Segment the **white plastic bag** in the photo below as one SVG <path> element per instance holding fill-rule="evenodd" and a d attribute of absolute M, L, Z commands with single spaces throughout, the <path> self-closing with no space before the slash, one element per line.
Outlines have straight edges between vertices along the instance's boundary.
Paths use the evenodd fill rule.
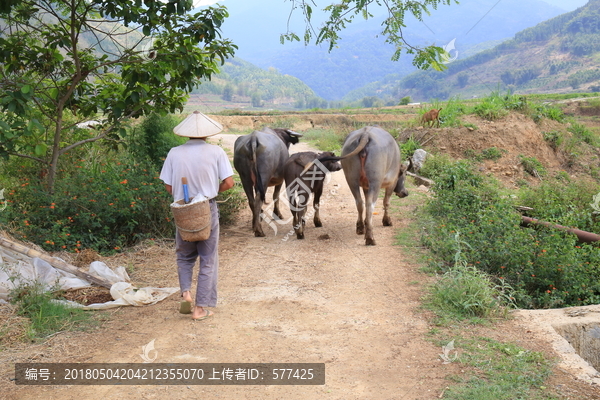
<path fill-rule="evenodd" d="M 70 273 L 55 268 L 47 262 L 38 258 L 31 258 L 0 247 L 0 302 L 6 302 L 12 290 L 22 285 L 30 285 L 37 281 L 46 290 L 55 290 L 60 289 L 64 290 L 91 287 L 90 283 Z M 124 267 L 120 266 L 113 270 L 103 262 L 95 261 L 90 264 L 88 273 L 103 279 L 111 283 L 110 293 L 114 300 L 109 302 L 93 304 L 86 306 L 75 302 L 63 300 L 57 300 L 57 302 L 84 309 L 91 310 L 105 309 L 123 306 L 136 306 L 151 305 L 163 300 L 179 290 L 179 288 L 161 288 L 149 287 L 138 289 L 130 283 L 130 279 Z"/>

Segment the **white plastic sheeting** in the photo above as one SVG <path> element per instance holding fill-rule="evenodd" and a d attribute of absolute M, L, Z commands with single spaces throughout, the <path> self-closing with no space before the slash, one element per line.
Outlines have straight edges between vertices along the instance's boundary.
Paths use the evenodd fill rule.
<path fill-rule="evenodd" d="M 38 258 L 31 258 L 4 248 L 0 246 L 0 303 L 7 301 L 11 291 L 19 286 L 31 284 L 37 282 L 46 290 L 61 290 L 76 289 L 93 286 L 90 283 L 72 274 L 55 268 L 47 262 Z M 148 287 L 139 289 L 130 284 L 130 279 L 124 267 L 117 267 L 114 271 L 103 262 L 95 261 L 90 264 L 88 273 L 108 281 L 112 284 L 110 291 L 114 301 L 103 303 L 91 304 L 87 306 L 71 301 L 59 301 L 74 307 L 91 310 L 95 310 L 126 306 L 141 306 L 154 304 L 166 298 L 179 290 L 179 288 L 162 288 Z"/>

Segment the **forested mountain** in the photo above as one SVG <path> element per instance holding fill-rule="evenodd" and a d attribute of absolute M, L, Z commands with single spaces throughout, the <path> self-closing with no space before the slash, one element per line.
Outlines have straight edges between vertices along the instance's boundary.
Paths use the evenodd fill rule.
<path fill-rule="evenodd" d="M 369 90 L 363 94 L 373 93 L 383 97 L 399 98 L 410 95 L 414 100 L 443 99 L 457 95 L 465 98 L 488 93 L 492 90 L 511 90 L 520 93 L 568 92 L 575 91 L 600 91 L 600 70 L 598 62 L 600 55 L 600 0 L 591 0 L 584 6 L 517 33 L 514 38 L 468 58 L 450 63 L 446 72 L 420 71 L 404 77 L 397 76 L 388 76 L 377 84 L 371 84 Z"/>
<path fill-rule="evenodd" d="M 297 78 L 288 75 L 284 75 L 273 69 L 265 70 L 257 67 L 239 58 L 227 60 L 221 68 L 221 73 L 214 75 L 210 81 L 203 81 L 192 94 L 217 94 L 225 101 L 246 102 L 251 103 L 253 107 L 272 106 L 284 106 L 300 108 L 327 107 L 327 102 L 316 96 L 313 90 Z"/>
<path fill-rule="evenodd" d="M 410 56 L 403 56 L 399 62 L 390 61 L 394 49 L 378 36 L 386 11 L 382 9 L 369 9 L 375 14 L 375 18 L 365 21 L 359 19 L 350 24 L 341 34 L 342 39 L 338 47 L 331 52 L 324 46 L 293 44 L 287 43 L 283 46 L 279 42 L 279 34 L 286 32 L 291 8 L 290 3 L 282 0 L 262 0 L 258 3 L 245 0 L 224 0 L 223 4 L 229 9 L 230 16 L 223 26 L 223 35 L 233 40 L 239 47 L 236 55 L 262 68 L 274 67 L 282 73 L 294 76 L 302 80 L 320 96 L 329 100 L 341 99 L 349 92 L 393 73 L 402 76 L 415 71 Z M 455 38 L 456 52 L 450 53 L 462 60 L 474 47 L 486 42 L 507 39 L 519 31 L 560 14 L 565 11 L 540 0 L 460 0 L 459 5 L 441 6 L 420 22 L 411 17 L 406 20 L 407 28 L 403 31 L 410 44 L 424 46 L 434 43 L 442 47 Z M 292 14 L 290 29 L 301 35 L 304 26 L 301 14 Z M 314 27 L 318 27 L 323 17 L 316 12 Z"/>

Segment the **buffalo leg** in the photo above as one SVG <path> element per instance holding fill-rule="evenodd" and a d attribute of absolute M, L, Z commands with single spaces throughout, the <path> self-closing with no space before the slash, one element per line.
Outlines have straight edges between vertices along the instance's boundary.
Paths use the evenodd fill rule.
<path fill-rule="evenodd" d="M 297 226 L 296 235 L 297 233 L 297 239 L 304 239 L 305 217 L 306 209 L 306 204 L 298 204 L 299 210 L 297 211 L 298 217 L 297 225 L 294 226 Z"/>
<path fill-rule="evenodd" d="M 314 194 L 313 205 L 314 211 L 315 211 L 313 220 L 315 227 L 322 227 L 322 223 L 320 219 L 320 198 L 322 194 L 323 189 L 322 182 L 319 182 L 322 184 L 318 184 L 315 188 Z"/>
<path fill-rule="evenodd" d="M 297 193 L 294 193 L 290 198 L 290 208 L 292 212 L 293 216 L 293 227 L 297 237 L 297 239 L 304 239 L 304 216 L 305 206 L 302 202 L 303 197 Z"/>
<path fill-rule="evenodd" d="M 386 189 L 384 198 L 383 203 L 384 208 L 383 225 L 386 226 L 393 226 L 392 221 L 388 213 L 388 212 L 393 191 L 393 187 L 392 189 L 391 187 Z"/>
<path fill-rule="evenodd" d="M 364 190 L 365 198 L 365 228 L 365 245 L 376 245 L 373 234 L 373 223 L 372 223 L 376 200 L 377 200 L 378 191 L 373 189 L 380 186 L 370 185 L 369 189 Z"/>
<path fill-rule="evenodd" d="M 240 174 L 240 178 L 243 183 L 243 187 L 248 200 L 249 207 L 252 212 L 252 229 L 255 233 L 256 236 L 261 236 L 256 234 L 257 230 L 257 220 L 259 225 L 260 223 L 260 207 L 262 207 L 262 203 L 258 209 L 258 214 L 256 211 L 255 206 L 256 200 L 259 200 L 260 194 L 255 198 L 254 190 L 252 182 L 251 177 Z M 260 231 L 260 226 L 258 228 Z"/>
<path fill-rule="evenodd" d="M 253 214 L 253 230 L 256 237 L 264 237 L 265 235 L 262 229 L 261 222 L 262 205 L 263 205 L 260 195 L 255 197 L 253 206 L 252 210 Z"/>
<path fill-rule="evenodd" d="M 355 199 L 356 209 L 357 207 L 358 218 L 356 224 L 356 234 L 360 235 L 364 234 L 364 222 L 362 218 L 363 210 L 363 202 L 362 197 L 360 191 L 360 187 L 352 185 L 350 187 L 352 194 Z"/>
<path fill-rule="evenodd" d="M 281 188 L 283 184 L 283 183 L 280 184 L 275 186 L 273 196 L 274 207 L 273 212 L 273 218 L 276 219 L 275 217 L 279 218 L 282 221 L 283 217 L 279 209 L 279 197 Z"/>

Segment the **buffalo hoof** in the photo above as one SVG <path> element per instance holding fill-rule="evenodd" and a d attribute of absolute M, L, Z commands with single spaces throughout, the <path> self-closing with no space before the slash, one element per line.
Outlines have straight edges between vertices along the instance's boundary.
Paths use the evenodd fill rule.
<path fill-rule="evenodd" d="M 393 225 L 392 221 L 390 217 L 384 217 L 383 220 L 383 226 L 393 226 Z"/>
<path fill-rule="evenodd" d="M 365 229 L 363 224 L 357 224 L 356 229 L 356 234 L 361 235 L 363 235 L 365 233 Z"/>
<path fill-rule="evenodd" d="M 376 245 L 376 243 L 374 239 L 372 238 L 366 238 L 365 240 L 365 244 L 368 246 L 372 246 Z"/>

